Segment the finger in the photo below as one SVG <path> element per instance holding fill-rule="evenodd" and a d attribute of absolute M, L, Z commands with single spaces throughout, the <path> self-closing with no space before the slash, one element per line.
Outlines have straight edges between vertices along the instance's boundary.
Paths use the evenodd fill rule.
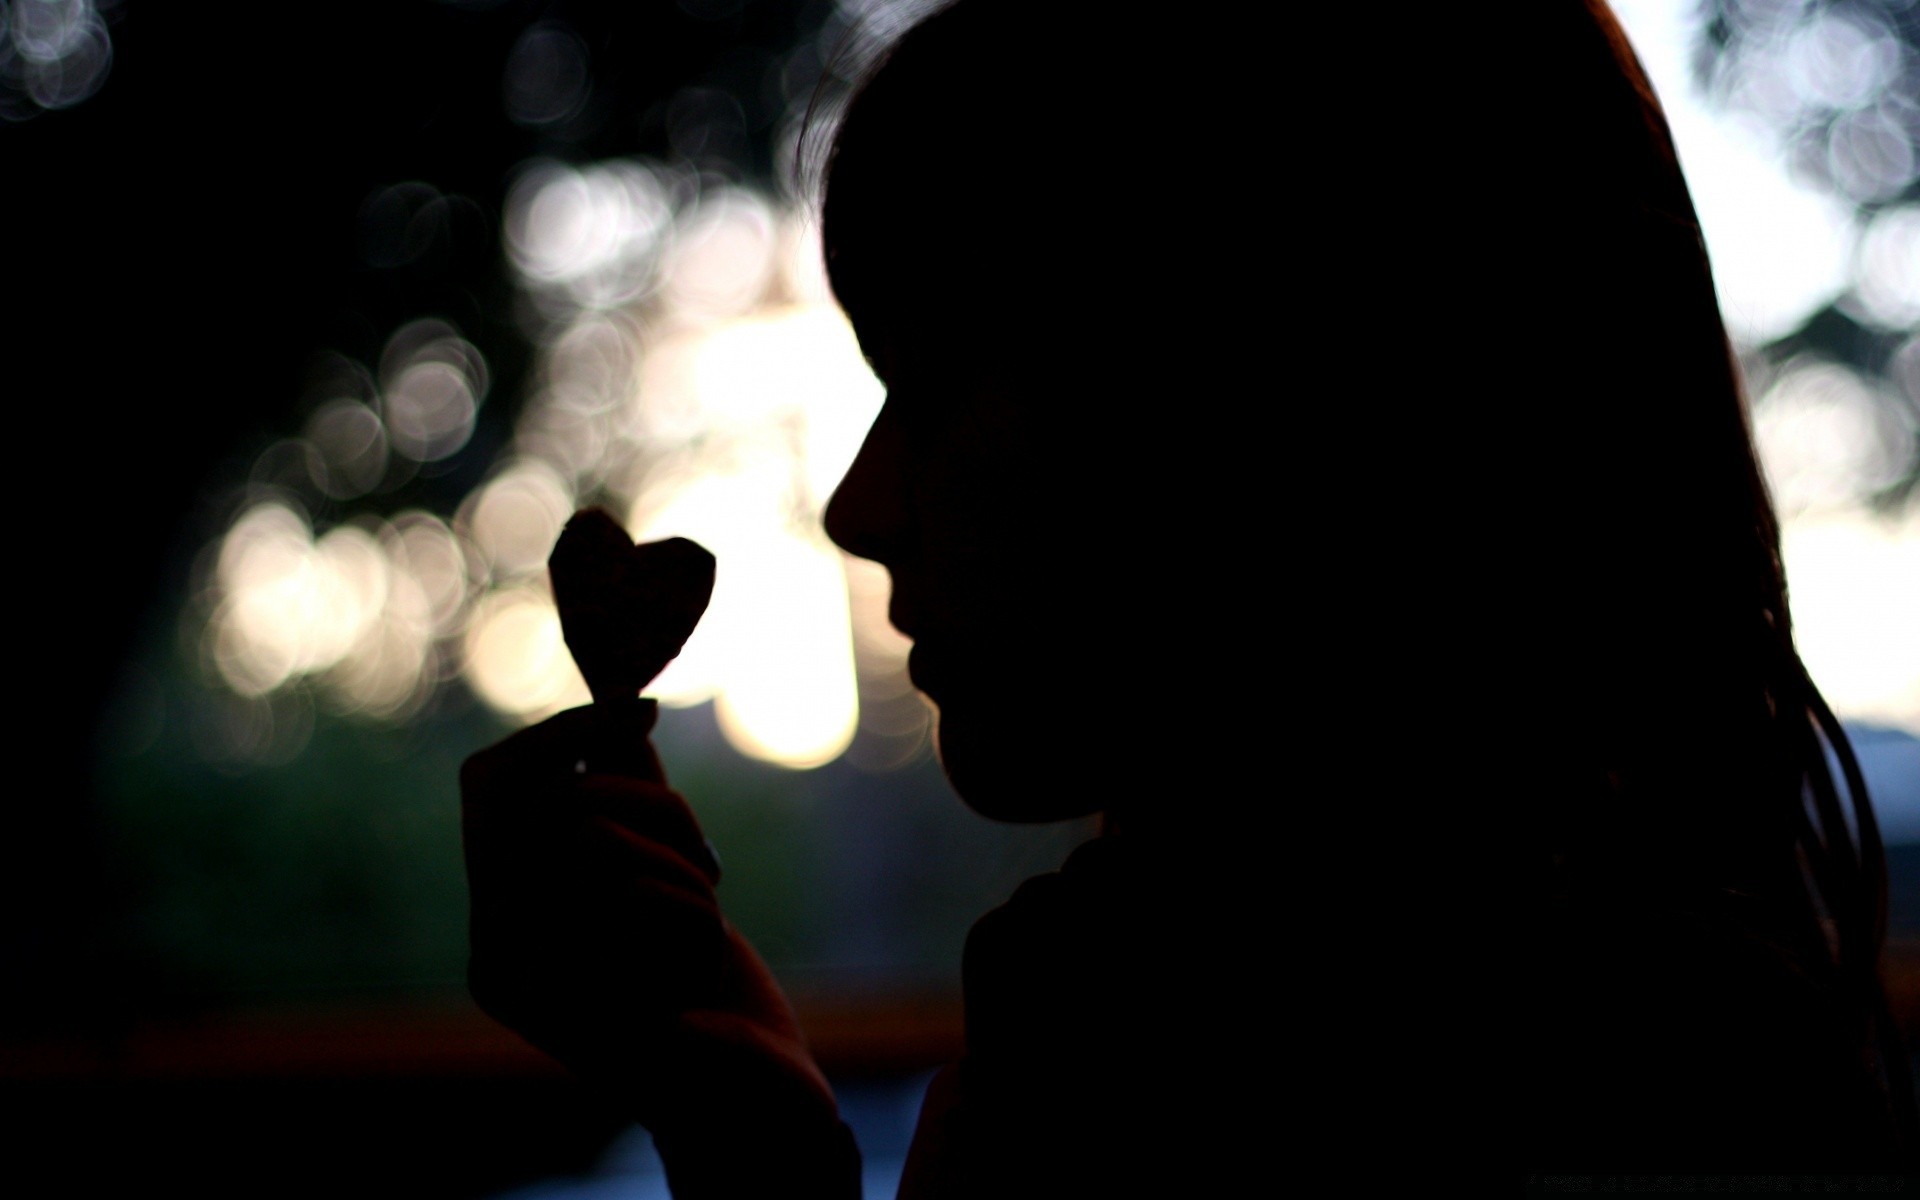
<path fill-rule="evenodd" d="M 720 917 L 710 872 L 698 859 L 608 816 L 577 810 L 572 816 L 489 822 L 484 817 L 469 820 L 466 852 L 476 924 L 483 913 L 489 922 L 504 920 L 518 925 L 552 922 L 556 930 L 604 925 L 643 928 L 660 917 L 679 923 L 682 916 L 648 907 L 664 902 L 667 908 L 695 911 L 716 927 Z"/>
<path fill-rule="evenodd" d="M 611 880 L 630 879 L 650 879 L 683 890 L 717 913 L 718 908 L 713 896 L 713 877 L 699 861 L 660 841 L 644 836 L 626 825 L 605 816 L 588 817 L 582 847 L 581 866 Z"/>
<path fill-rule="evenodd" d="M 572 790 L 573 802 L 579 804 L 587 814 L 613 822 L 650 841 L 660 843 L 700 870 L 708 886 L 718 885 L 721 874 L 718 858 L 685 799 L 667 787 L 621 776 L 590 774 L 578 777 Z"/>
<path fill-rule="evenodd" d="M 485 872 L 472 894 L 470 933 L 475 951 L 503 952 L 530 961 L 612 969 L 625 960 L 649 964 L 671 975 L 694 960 L 710 959 L 726 942 L 727 928 L 711 889 L 697 870 L 667 850 L 614 827 L 577 831 L 569 852 L 498 860 L 501 870 Z"/>
<path fill-rule="evenodd" d="M 576 808 L 571 814 L 556 813 L 554 804 L 532 814 L 470 814 L 464 825 L 465 856 L 475 902 L 506 896 L 521 904 L 523 897 L 539 897 L 549 903 L 560 903 L 596 880 L 617 884 L 622 880 L 652 878 L 682 889 L 710 906 L 717 874 L 696 831 L 676 844 L 652 837 L 613 817 Z"/>
<path fill-rule="evenodd" d="M 732 950 L 728 929 L 710 895 L 653 875 L 626 874 L 619 876 L 595 875 L 564 888 L 503 897 L 473 910 L 472 963 L 489 967 L 495 981 L 525 988 L 563 1011 L 602 1005 L 671 1008 L 718 995 L 730 981 L 724 966 Z"/>
<path fill-rule="evenodd" d="M 572 962 L 602 970 L 618 969 L 622 963 L 650 964 L 670 975 L 692 954 L 703 961 L 726 949 L 728 928 L 710 894 L 661 876 L 629 875 L 579 881 L 563 892 L 540 890 L 497 895 L 474 907 L 473 942 L 475 949 L 504 950 L 553 963 Z"/>
<path fill-rule="evenodd" d="M 470 756 L 462 765 L 460 779 L 463 798 L 470 802 L 487 802 L 524 793 L 530 783 L 590 769 L 664 782 L 664 773 L 646 740 L 657 718 L 657 703 L 646 698 L 613 705 L 595 704 L 569 710 L 516 733 Z"/>

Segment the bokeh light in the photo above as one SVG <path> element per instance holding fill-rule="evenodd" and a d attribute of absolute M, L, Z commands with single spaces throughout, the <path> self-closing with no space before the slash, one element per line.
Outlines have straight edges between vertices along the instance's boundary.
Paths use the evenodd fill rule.
<path fill-rule="evenodd" d="M 845 583 L 839 552 L 820 539 L 767 538 L 756 556 L 733 570 L 727 619 L 713 634 L 727 633 L 730 661 L 715 702 L 721 730 L 736 747 L 755 757 L 793 767 L 817 766 L 837 758 L 852 742 L 858 718 L 858 702 Z"/>
<path fill-rule="evenodd" d="M 849 600 L 849 561 L 824 539 L 818 515 L 856 451 L 883 397 L 844 318 L 827 294 L 814 224 L 763 195 L 736 185 L 706 186 L 656 162 L 614 161 L 575 167 L 537 160 L 510 187 L 502 237 L 523 291 L 539 301 L 538 349 L 510 441 L 448 519 L 415 509 L 362 525 L 340 520 L 316 539 L 299 505 L 378 500 L 401 466 L 460 459 L 473 434 L 491 373 L 479 351 L 448 322 L 423 318 L 393 331 L 374 370 L 335 360 L 318 367 L 303 437 L 279 442 L 255 466 L 260 495 L 224 538 L 208 620 L 209 659 L 237 695 L 267 697 L 308 680 L 338 709 L 400 719 L 456 677 L 487 705 L 514 720 L 534 720 L 587 698 L 560 636 L 543 569 L 563 523 L 580 505 L 604 503 L 622 516 L 636 539 L 691 536 L 719 558 L 714 603 L 687 647 L 648 692 L 673 705 L 712 703 L 722 734 L 746 755 L 800 769 L 832 761 L 860 735 L 880 746 L 869 765 L 905 764 L 924 751 L 926 711 L 904 679 L 904 653 L 885 623 L 884 573 L 876 601 L 870 573 L 859 606 Z M 382 192 L 369 204 L 417 213 L 438 194 L 409 186 Z M 863 688 L 878 706 L 861 722 Z"/>
<path fill-rule="evenodd" d="M 388 528 L 384 548 L 398 571 L 402 571 L 418 587 L 432 631 L 441 637 L 456 633 L 472 596 L 472 564 L 477 554 L 436 515 L 416 509 L 400 513 Z"/>
<path fill-rule="evenodd" d="M 350 500 L 377 489 L 386 474 L 388 465 L 388 440 L 385 426 L 376 410 L 358 400 L 342 398 L 327 402 L 308 419 L 304 439 L 317 449 L 323 469 L 318 485 L 331 499 Z"/>
<path fill-rule="evenodd" d="M 438 320 L 422 320 L 408 324 L 392 336 L 383 354 L 381 408 L 393 450 L 420 463 L 444 459 L 461 448 L 473 433 L 479 405 L 489 387 L 486 363 L 476 348 Z"/>
<path fill-rule="evenodd" d="M 557 611 L 549 594 L 537 586 L 523 585 L 493 593 L 482 600 L 468 630 L 465 646 L 465 677 L 479 696 L 498 711 L 530 721 L 588 701 L 589 694 L 564 645 Z"/>
<path fill-rule="evenodd" d="M 1916 430 L 1899 419 L 1899 410 L 1873 394 L 1872 386 L 1856 372 L 1826 360 L 1790 362 L 1756 404 L 1754 437 L 1780 517 L 1789 522 L 1802 514 L 1857 508 L 1900 478 Z"/>
<path fill-rule="evenodd" d="M 105 83 L 113 61 L 113 45 L 105 20 L 93 0 L 13 0 L 12 5 L 0 4 L 0 120 L 22 120 L 43 111 L 70 108 L 95 95 Z"/>
<path fill-rule="evenodd" d="M 703 199 L 683 223 L 666 262 L 667 301 L 684 320 L 710 320 L 744 314 L 761 301 L 776 269 L 776 228 L 767 203 L 746 190 L 730 188 Z"/>
<path fill-rule="evenodd" d="M 538 23 L 525 30 L 510 51 L 506 65 L 503 92 L 504 106 L 510 119 L 523 126 L 536 127 L 558 124 L 579 113 L 587 101 L 591 85 L 588 45 L 569 27 L 553 23 Z"/>
<path fill-rule="evenodd" d="M 699 162 L 738 129 L 738 102 L 693 86 L 663 109 L 679 160 L 526 161 L 507 186 L 499 235 L 525 307 L 515 313 L 535 345 L 510 437 L 470 462 L 493 371 L 473 343 L 445 319 L 413 320 L 394 330 L 370 367 L 337 357 L 316 368 L 304 426 L 257 456 L 249 501 L 223 538 L 204 614 L 206 660 L 236 696 L 260 700 L 299 690 L 360 714 L 400 720 L 455 680 L 503 715 L 529 721 L 585 698 L 546 591 L 544 560 L 568 515 L 587 503 L 608 506 L 638 539 L 690 536 L 715 552 L 720 569 L 708 617 L 649 692 L 671 705 L 713 704 L 723 734 L 745 754 L 801 768 L 847 753 L 877 771 L 924 754 L 930 715 L 904 675 L 905 641 L 887 624 L 885 571 L 841 556 L 821 535 L 819 514 L 856 451 L 883 397 L 826 285 L 816 228 L 800 204 L 701 170 Z M 1920 725 L 1907 698 L 1920 669 L 1890 593 L 1911 555 L 1910 482 L 1920 415 L 1920 209 L 1909 199 L 1920 132 L 1913 57 L 1878 10 L 1776 0 L 1723 0 L 1736 46 L 1699 77 L 1690 15 L 1666 0 L 1623 0 L 1617 7 L 1667 109 L 1702 221 L 1731 335 L 1754 374 L 1754 432 L 1789 535 L 1800 631 L 1837 708 Z M 547 22 L 527 28 L 508 57 L 503 85 L 508 117 L 531 129 L 569 122 L 592 98 L 592 55 L 574 30 Z M 443 230 L 451 197 L 417 180 L 375 189 L 361 207 L 362 255 L 375 265 L 414 262 Z M 1883 372 L 1792 341 L 1816 315 L 1837 306 L 1890 340 Z M 819 73 L 845 69 L 825 45 L 804 45 L 773 70 L 791 131 L 808 105 L 837 102 Z M 436 464 L 460 466 L 473 483 L 447 512 L 355 513 Z M 40 25 L 8 44 L 69 45 L 83 5 L 35 9 Z M 1815 578 L 1829 569 L 1858 603 L 1848 616 Z M 834 31 L 856 17 L 884 36 L 868 4 L 846 4 Z M 228 722 L 243 733 L 265 717 Z"/>
<path fill-rule="evenodd" d="M 461 522 L 497 577 L 510 578 L 541 570 L 563 525 L 574 510 L 574 498 L 558 474 L 539 459 L 526 459 L 513 462 L 478 491 L 463 509 Z"/>
<path fill-rule="evenodd" d="M 1903 519 L 1892 523 L 1854 510 L 1822 514 L 1788 524 L 1783 537 L 1783 559 L 1792 591 L 1796 643 L 1809 671 L 1835 708 L 1853 720 L 1881 723 L 1920 733 L 1920 575 L 1920 512 L 1909 511 Z"/>
<path fill-rule="evenodd" d="M 581 169 L 554 163 L 537 163 L 519 176 L 508 193 L 505 232 L 510 259 L 536 295 L 586 306 L 612 306 L 639 299 L 651 284 L 657 258 L 674 228 L 673 185 L 660 171 L 638 162 L 612 162 Z"/>
<path fill-rule="evenodd" d="M 1881 210 L 1864 230 L 1860 238 L 1857 269 L 1860 303 L 1872 320 L 1886 329 L 1904 329 L 1920 326 L 1920 205 L 1907 205 Z"/>
<path fill-rule="evenodd" d="M 1810 0 L 1713 0 L 1698 8 L 1673 0 L 1613 0 L 1666 110 L 1705 234 L 1727 325 L 1749 373 L 1755 439 L 1781 518 L 1797 642 L 1815 680 L 1843 719 L 1892 724 L 1920 734 L 1920 622 L 1916 622 L 1920 437 L 1920 226 L 1913 196 L 1920 170 L 1920 68 L 1902 0 L 1839 4 Z"/>
<path fill-rule="evenodd" d="M 1900 75 L 1901 52 L 1891 30 L 1873 13 L 1858 9 L 1825 9 L 1812 12 L 1804 22 L 1783 37 L 1779 52 L 1784 59 L 1786 78 L 1805 106 L 1820 105 L 1835 108 L 1855 108 L 1870 102 Z"/>
<path fill-rule="evenodd" d="M 435 639 L 450 631 L 464 595 L 450 596 L 449 574 L 461 570 L 450 532 L 426 514 L 410 514 L 399 530 L 382 522 L 340 524 L 314 540 L 304 517 L 279 501 L 262 501 L 243 512 L 220 543 L 215 566 L 216 607 L 206 629 L 205 648 L 221 678 L 240 696 L 262 697 L 306 678 L 342 710 L 392 719 L 414 710 L 434 681 Z"/>
<path fill-rule="evenodd" d="M 1828 188 L 1853 204 L 1870 206 L 1896 199 L 1913 185 L 1920 170 L 1915 151 L 1920 139 L 1920 63 L 1898 29 L 1907 0 L 1869 0 L 1857 3 L 1784 4 L 1771 0 L 1715 0 L 1707 6 L 1729 19 L 1718 30 L 1712 62 L 1712 90 L 1732 109 L 1782 137 L 1786 157 L 1801 181 Z M 1638 41 L 1660 18 L 1657 4 L 1636 2 L 1624 6 L 1629 26 Z"/>
<path fill-rule="evenodd" d="M 216 577 L 225 598 L 212 630 L 216 665 L 234 690 L 244 695 L 263 695 L 296 674 L 320 664 L 325 625 L 341 619 L 334 606 L 351 602 L 346 589 L 323 575 L 323 564 L 317 561 L 305 518 L 279 503 L 258 504 L 238 519 L 221 544 Z"/>

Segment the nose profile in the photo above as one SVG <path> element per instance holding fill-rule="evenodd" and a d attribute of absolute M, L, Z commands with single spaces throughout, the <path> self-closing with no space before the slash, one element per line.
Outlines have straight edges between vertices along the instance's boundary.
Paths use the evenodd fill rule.
<path fill-rule="evenodd" d="M 853 555 L 893 567 L 900 562 L 910 524 L 906 483 L 906 443 L 890 402 L 881 410 L 854 460 L 826 506 L 823 521 L 827 535 L 840 548 Z"/>

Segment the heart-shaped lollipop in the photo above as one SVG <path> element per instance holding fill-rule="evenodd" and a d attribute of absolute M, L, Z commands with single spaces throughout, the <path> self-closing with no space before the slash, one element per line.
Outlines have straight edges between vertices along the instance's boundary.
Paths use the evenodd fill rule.
<path fill-rule="evenodd" d="M 635 545 L 617 521 L 601 508 L 576 512 L 561 533 L 547 562 L 565 641 L 597 704 L 633 699 L 678 654 L 707 608 L 715 581 L 715 557 L 698 543 L 681 537 Z"/>

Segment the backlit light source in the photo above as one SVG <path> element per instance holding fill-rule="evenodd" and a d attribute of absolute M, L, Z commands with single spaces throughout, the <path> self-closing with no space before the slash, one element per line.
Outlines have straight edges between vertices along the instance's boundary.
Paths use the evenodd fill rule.
<path fill-rule="evenodd" d="M 483 600 L 468 630 L 465 643 L 466 678 L 483 700 L 499 711 L 532 720 L 590 701 L 590 695 L 564 644 L 558 614 L 549 595 L 534 587 L 517 587 L 492 594 Z"/>

